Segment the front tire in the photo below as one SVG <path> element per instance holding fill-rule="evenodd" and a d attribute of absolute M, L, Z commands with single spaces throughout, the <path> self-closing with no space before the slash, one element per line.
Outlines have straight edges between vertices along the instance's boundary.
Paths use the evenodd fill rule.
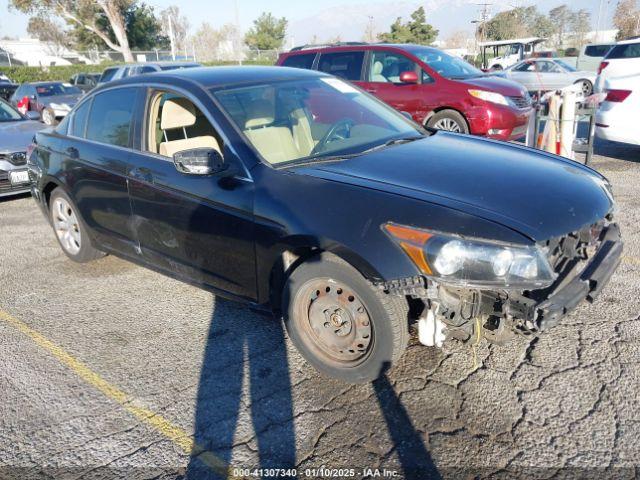
<path fill-rule="evenodd" d="M 406 348 L 408 340 L 408 305 L 405 298 L 384 293 L 368 282 L 358 271 L 342 260 L 329 254 L 322 254 L 298 266 L 289 277 L 283 293 L 283 308 L 285 324 L 291 340 L 306 360 L 320 372 L 331 377 L 350 383 L 364 383 L 375 380 L 389 367 L 398 360 Z"/>
<path fill-rule="evenodd" d="M 426 127 L 457 133 L 469 134 L 469 129 L 466 120 L 461 114 L 453 110 L 444 110 L 435 114 L 428 119 Z"/>
<path fill-rule="evenodd" d="M 72 260 L 79 263 L 85 263 L 103 257 L 105 254 L 92 246 L 87 229 L 78 212 L 76 207 L 70 198 L 61 187 L 56 187 L 51 194 L 49 203 L 50 207 L 50 219 L 57 239 L 64 253 Z"/>

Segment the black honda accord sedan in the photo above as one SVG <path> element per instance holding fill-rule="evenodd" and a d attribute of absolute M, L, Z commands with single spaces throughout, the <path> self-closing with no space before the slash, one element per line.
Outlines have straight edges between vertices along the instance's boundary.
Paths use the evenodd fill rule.
<path fill-rule="evenodd" d="M 619 230 L 613 219 L 614 203 L 609 183 L 600 174 L 575 162 L 516 145 L 445 132 L 426 131 L 386 105 L 338 78 L 311 71 L 278 67 L 224 67 L 182 70 L 125 79 L 94 90 L 82 100 L 55 130 L 38 133 L 28 162 L 33 194 L 49 221 L 65 254 L 74 261 L 86 262 L 110 253 L 210 290 L 215 293 L 272 310 L 283 317 L 291 339 L 307 360 L 321 372 L 352 383 L 373 380 L 402 355 L 408 340 L 410 323 L 417 322 L 420 341 L 436 347 L 449 340 L 503 342 L 517 334 L 536 335 L 557 323 L 562 316 L 584 300 L 592 301 L 615 271 L 623 249 Z"/>

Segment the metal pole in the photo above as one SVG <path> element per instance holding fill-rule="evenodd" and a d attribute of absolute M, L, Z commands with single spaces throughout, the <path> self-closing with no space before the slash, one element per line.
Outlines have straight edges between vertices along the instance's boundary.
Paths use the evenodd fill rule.
<path fill-rule="evenodd" d="M 168 24 L 170 40 L 171 49 L 171 53 L 173 61 L 175 61 L 175 41 L 173 31 L 172 21 L 170 11 L 167 16 L 168 20 Z"/>

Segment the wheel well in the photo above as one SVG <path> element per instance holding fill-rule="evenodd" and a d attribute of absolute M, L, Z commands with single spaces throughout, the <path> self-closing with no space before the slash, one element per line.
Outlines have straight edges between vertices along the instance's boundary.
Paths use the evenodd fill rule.
<path fill-rule="evenodd" d="M 295 247 L 281 253 L 272 267 L 269 277 L 269 298 L 272 309 L 278 313 L 280 309 L 280 298 L 286 281 L 289 276 L 299 265 L 312 258 L 321 254 L 323 250 L 316 247 Z"/>
<path fill-rule="evenodd" d="M 295 269 L 302 264 L 313 260 L 321 255 L 330 255 L 349 265 L 357 270 L 364 277 L 371 280 L 375 280 L 379 274 L 365 260 L 360 258 L 352 252 L 342 249 L 331 250 L 322 248 L 318 246 L 296 246 L 283 251 L 278 257 L 271 269 L 269 277 L 269 301 L 273 310 L 278 314 L 280 308 L 282 292 L 288 278 Z"/>
<path fill-rule="evenodd" d="M 445 111 L 452 111 L 457 113 L 461 115 L 465 122 L 469 131 L 470 131 L 470 126 L 468 121 L 464 113 L 457 109 L 447 106 L 437 107 L 437 108 L 430 112 L 424 120 L 423 125 L 426 127 L 429 120 L 436 114 Z"/>
<path fill-rule="evenodd" d="M 43 188 L 42 193 L 43 194 L 47 207 L 48 208 L 49 208 L 50 202 L 50 197 L 52 192 L 55 188 L 59 186 L 59 185 L 54 182 L 50 182 Z"/>

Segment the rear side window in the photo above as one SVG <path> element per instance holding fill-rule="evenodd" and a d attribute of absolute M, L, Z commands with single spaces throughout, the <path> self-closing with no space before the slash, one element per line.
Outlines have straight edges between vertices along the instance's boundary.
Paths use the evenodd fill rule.
<path fill-rule="evenodd" d="M 113 79 L 114 76 L 118 69 L 116 68 L 109 68 L 104 71 L 100 79 L 101 82 L 107 82 Z"/>
<path fill-rule="evenodd" d="M 323 72 L 328 73 L 347 80 L 356 81 L 361 79 L 364 56 L 364 51 L 357 52 L 342 52 L 321 54 L 318 69 Z"/>
<path fill-rule="evenodd" d="M 89 100 L 83 103 L 79 108 L 75 110 L 72 120 L 72 124 L 69 135 L 80 138 L 84 138 L 86 122 L 89 111 L 91 100 Z"/>
<path fill-rule="evenodd" d="M 585 48 L 585 55 L 591 57 L 604 57 L 610 49 L 612 45 L 590 45 Z"/>
<path fill-rule="evenodd" d="M 95 141 L 123 147 L 128 147 L 130 143 L 130 135 L 132 119 L 136 101 L 137 90 L 133 88 L 123 88 L 105 92 L 95 95 L 89 115 L 86 133 L 86 138 Z"/>
<path fill-rule="evenodd" d="M 312 53 L 313 54 L 293 55 L 287 57 L 284 61 L 282 65 L 288 67 L 298 68 L 305 69 L 312 69 L 313 64 L 316 54 Z"/>
<path fill-rule="evenodd" d="M 609 59 L 640 58 L 640 43 L 633 43 L 631 44 L 622 44 L 614 46 L 605 58 Z"/>
<path fill-rule="evenodd" d="M 157 70 L 154 67 L 150 66 L 143 66 L 142 68 L 141 66 L 140 73 L 142 74 L 154 72 Z"/>

